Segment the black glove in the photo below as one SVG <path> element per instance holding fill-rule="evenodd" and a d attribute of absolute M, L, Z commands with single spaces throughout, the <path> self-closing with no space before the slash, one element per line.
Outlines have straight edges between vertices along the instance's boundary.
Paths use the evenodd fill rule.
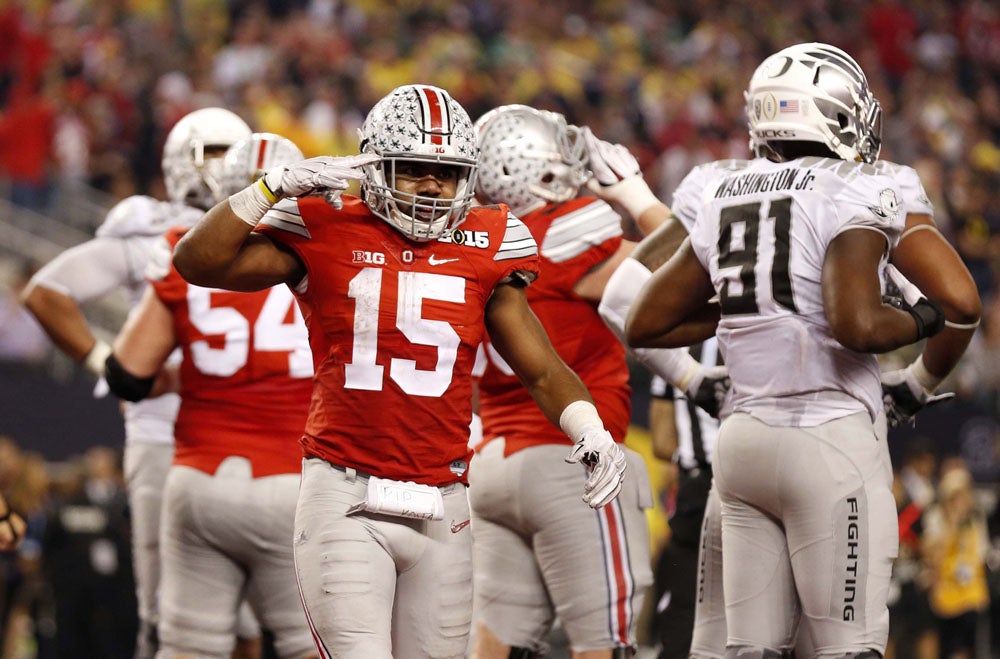
<path fill-rule="evenodd" d="M 955 393 L 935 394 L 928 392 L 922 387 L 914 376 L 911 368 L 900 369 L 882 373 L 882 387 L 884 408 L 890 427 L 897 427 L 912 420 L 918 412 L 928 406 L 953 398 Z"/>
<path fill-rule="evenodd" d="M 727 369 L 723 366 L 705 367 L 689 384 L 685 394 L 689 400 L 715 418 L 719 418 L 719 414 L 731 386 L 731 382 Z"/>

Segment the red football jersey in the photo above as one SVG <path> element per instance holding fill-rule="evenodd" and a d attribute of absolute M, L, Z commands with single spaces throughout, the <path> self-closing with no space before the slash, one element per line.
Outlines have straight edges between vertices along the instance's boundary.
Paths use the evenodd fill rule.
<path fill-rule="evenodd" d="M 204 288 L 188 284 L 169 263 L 169 250 L 155 256 L 148 272 L 163 276 L 150 278 L 151 285 L 172 314 L 176 338 L 185 355 L 181 367 L 180 407 L 175 426 L 176 448 L 174 462 L 213 474 L 224 458 L 235 455 L 250 459 L 255 477 L 301 472 L 302 452 L 298 442 L 305 424 L 312 392 L 313 365 L 304 320 L 291 291 L 284 285 L 250 293 Z M 165 235 L 172 248 L 180 238 L 184 229 L 173 229 Z"/>
<path fill-rule="evenodd" d="M 541 274 L 527 292 L 529 303 L 548 334 L 556 350 L 569 367 L 578 374 L 591 393 L 606 428 L 618 442 L 624 441 L 630 419 L 630 387 L 624 347 L 599 316 L 596 304 L 577 296 L 572 289 L 583 276 L 618 250 L 622 240 L 621 219 L 607 203 L 592 197 L 582 197 L 560 204 L 551 204 L 527 214 L 523 219 L 540 247 Z M 496 437 L 505 437 L 505 454 L 533 445 L 552 443 L 571 444 L 571 440 L 545 417 L 524 386 L 487 342 L 488 365 L 480 381 L 480 414 L 482 418 L 485 443 Z"/>
<path fill-rule="evenodd" d="M 464 481 L 471 454 L 467 446 L 471 415 L 472 369 L 484 329 L 484 309 L 496 285 L 516 271 L 537 273 L 537 248 L 528 229 L 503 206 L 474 208 L 460 226 L 439 241 L 415 242 L 370 212 L 361 200 L 347 195 L 340 211 L 314 196 L 280 203 L 266 215 L 259 230 L 296 252 L 307 269 L 307 276 L 296 292 L 306 318 L 316 370 L 315 391 L 303 442 L 306 454 L 381 477 L 434 485 Z"/>

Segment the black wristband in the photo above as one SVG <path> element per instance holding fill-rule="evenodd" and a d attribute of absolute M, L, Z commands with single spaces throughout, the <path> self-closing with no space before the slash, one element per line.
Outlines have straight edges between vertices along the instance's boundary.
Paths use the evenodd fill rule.
<path fill-rule="evenodd" d="M 911 314 L 915 321 L 917 326 L 917 340 L 934 336 L 942 330 L 945 326 L 945 316 L 940 306 L 936 303 L 926 298 L 921 298 L 917 303 L 910 307 L 906 307 L 906 311 Z"/>
<path fill-rule="evenodd" d="M 126 401 L 137 402 L 147 397 L 152 390 L 156 377 L 152 376 L 145 378 L 136 377 L 125 369 L 120 363 L 113 352 L 105 361 L 105 378 L 112 393 Z"/>

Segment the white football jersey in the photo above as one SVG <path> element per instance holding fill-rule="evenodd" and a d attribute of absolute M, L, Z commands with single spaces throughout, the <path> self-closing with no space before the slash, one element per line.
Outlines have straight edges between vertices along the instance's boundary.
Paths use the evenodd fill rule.
<path fill-rule="evenodd" d="M 686 230 L 690 233 L 697 217 L 698 210 L 702 203 L 702 197 L 709 183 L 715 179 L 746 168 L 753 161 L 729 159 L 709 162 L 695 167 L 688 173 L 675 190 L 670 208 L 674 216 L 679 220 Z"/>
<path fill-rule="evenodd" d="M 881 405 L 880 373 L 875 355 L 848 350 L 833 337 L 824 312 L 821 281 L 826 248 L 839 233 L 852 229 L 874 230 L 885 236 L 890 250 L 895 247 L 904 224 L 899 185 L 870 165 L 826 158 L 809 157 L 782 164 L 760 159 L 707 182 L 690 236 L 693 250 L 710 275 L 723 311 L 716 336 L 733 382 L 733 410 L 744 411 L 772 425 L 812 426 L 864 410 L 874 418 Z"/>
<path fill-rule="evenodd" d="M 159 201 L 150 197 L 136 195 L 125 199 L 111 209 L 93 239 L 65 251 L 35 274 L 31 282 L 59 292 L 82 304 L 119 289 L 127 290 L 133 306 L 139 301 L 146 285 L 144 274 L 153 253 L 160 243 L 163 232 L 173 226 L 192 226 L 205 212 L 179 203 Z M 173 423 L 179 407 L 179 398 L 175 393 L 134 403 L 125 403 L 123 407 L 126 442 L 173 443 Z M 171 358 L 179 361 L 179 352 Z"/>
<path fill-rule="evenodd" d="M 160 236 L 170 228 L 176 226 L 192 226 L 201 218 L 205 211 L 178 202 L 162 201 L 147 196 L 135 195 L 123 200 L 111 208 L 101 225 L 96 231 L 96 237 L 129 238 L 139 236 Z"/>

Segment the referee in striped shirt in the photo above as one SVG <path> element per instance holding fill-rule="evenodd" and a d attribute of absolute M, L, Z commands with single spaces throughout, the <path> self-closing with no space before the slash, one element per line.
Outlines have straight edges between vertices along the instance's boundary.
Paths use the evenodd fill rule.
<path fill-rule="evenodd" d="M 652 621 L 652 637 L 661 648 L 657 659 L 685 659 L 689 656 L 694 621 L 698 574 L 699 539 L 712 477 L 712 452 L 718 431 L 719 421 L 687 399 L 682 392 L 655 375 L 651 384 L 651 399 L 649 420 L 654 454 L 657 458 L 674 462 L 677 468 L 676 506 L 669 520 L 670 538 L 659 554 L 654 571 L 654 595 L 655 609 Z M 722 365 L 715 337 L 704 342 L 690 347 L 692 356 L 706 366 Z"/>

